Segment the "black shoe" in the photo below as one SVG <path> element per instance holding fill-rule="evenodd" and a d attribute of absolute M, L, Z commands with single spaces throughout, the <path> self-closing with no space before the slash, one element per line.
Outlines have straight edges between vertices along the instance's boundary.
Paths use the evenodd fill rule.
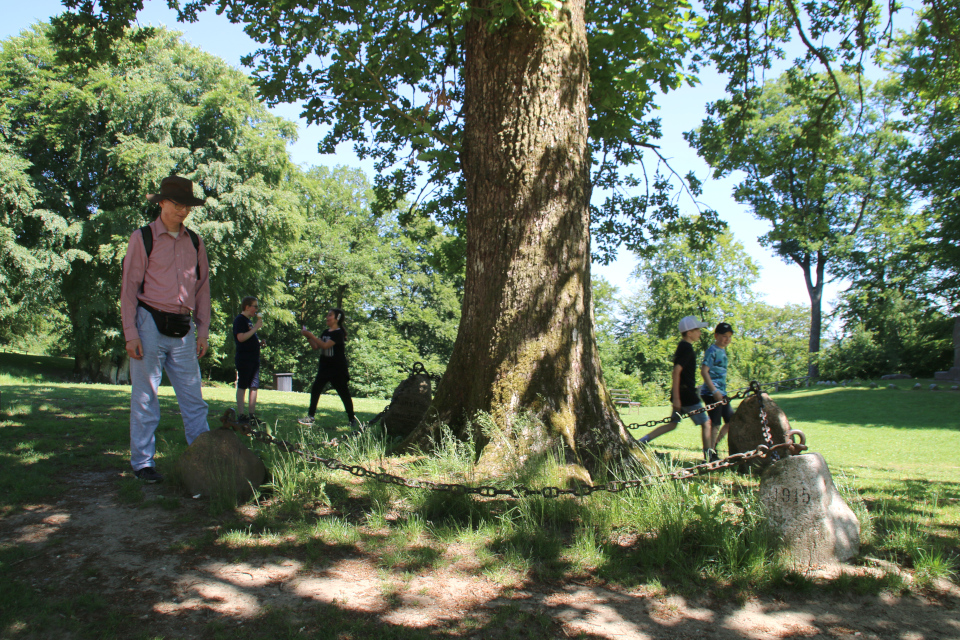
<path fill-rule="evenodd" d="M 250 418 L 247 414 L 240 414 L 237 418 L 237 423 L 240 424 L 244 424 L 249 422 Z"/>
<path fill-rule="evenodd" d="M 247 423 L 255 427 L 260 426 L 261 422 L 259 418 L 254 414 L 250 414 L 247 418 Z"/>
<path fill-rule="evenodd" d="M 709 462 L 715 462 L 720 460 L 720 458 L 718 454 L 714 449 L 710 449 L 709 452 Z"/>
<path fill-rule="evenodd" d="M 152 466 L 150 467 L 145 467 L 135 471 L 136 478 L 148 484 L 159 483 L 163 481 L 163 476 Z"/>

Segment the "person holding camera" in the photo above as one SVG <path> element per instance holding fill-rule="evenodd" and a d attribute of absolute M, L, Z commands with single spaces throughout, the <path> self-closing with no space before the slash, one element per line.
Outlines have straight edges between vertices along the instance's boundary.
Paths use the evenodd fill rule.
<path fill-rule="evenodd" d="M 238 422 L 258 424 L 255 412 L 259 384 L 260 352 L 262 343 L 257 334 L 263 323 L 262 315 L 258 311 L 260 306 L 256 297 L 248 296 L 241 301 L 242 312 L 235 318 L 233 325 L 233 333 L 235 341 L 235 364 L 237 372 L 237 382 L 236 397 Z M 249 388 L 249 413 L 244 412 L 244 397 Z"/>

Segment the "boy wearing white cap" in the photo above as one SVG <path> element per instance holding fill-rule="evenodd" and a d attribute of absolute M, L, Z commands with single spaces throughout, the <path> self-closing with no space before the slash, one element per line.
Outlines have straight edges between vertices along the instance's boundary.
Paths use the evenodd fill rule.
<path fill-rule="evenodd" d="M 700 339 L 701 329 L 708 326 L 693 316 L 686 316 L 678 323 L 682 338 L 673 357 L 671 400 L 673 410 L 670 423 L 658 427 L 638 440 L 642 446 L 662 434 L 672 431 L 686 414 L 702 407 L 695 380 L 695 374 L 697 370 L 696 356 L 692 346 Z M 704 458 L 708 461 L 717 457 L 713 449 L 713 435 L 712 424 L 706 411 L 689 416 L 691 420 L 701 427 Z"/>

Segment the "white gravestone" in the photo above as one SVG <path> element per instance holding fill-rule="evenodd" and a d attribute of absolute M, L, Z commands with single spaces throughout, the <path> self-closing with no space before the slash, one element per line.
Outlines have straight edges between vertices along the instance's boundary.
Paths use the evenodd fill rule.
<path fill-rule="evenodd" d="M 760 496 L 770 529 L 789 552 L 797 564 L 808 567 L 843 562 L 858 554 L 860 542 L 860 526 L 856 516 L 837 491 L 826 463 L 821 454 L 811 453 L 784 458 L 771 466 L 761 475 Z"/>

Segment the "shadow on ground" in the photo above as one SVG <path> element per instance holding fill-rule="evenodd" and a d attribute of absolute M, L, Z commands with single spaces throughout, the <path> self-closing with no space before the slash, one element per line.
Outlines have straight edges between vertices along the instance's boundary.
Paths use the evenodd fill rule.
<path fill-rule="evenodd" d="M 693 597 L 667 591 L 627 592 L 596 584 L 520 582 L 509 588 L 455 559 L 445 564 L 413 554 L 390 568 L 351 545 L 278 538 L 278 548 L 269 554 L 237 544 L 214 544 L 224 525 L 203 515 L 204 504 L 182 499 L 173 510 L 161 508 L 175 498 L 161 485 L 146 487 L 146 507 L 127 506 L 118 501 L 119 474 L 110 470 L 75 475 L 59 502 L 34 507 L 0 521 L 0 637 L 163 638 L 543 638 L 556 637 L 670 639 L 687 638 L 746 639 L 794 637 L 870 638 L 960 638 L 960 593 L 950 585 L 926 596 L 858 595 L 812 588 L 807 594 L 779 594 L 743 602 L 710 594 Z"/>

